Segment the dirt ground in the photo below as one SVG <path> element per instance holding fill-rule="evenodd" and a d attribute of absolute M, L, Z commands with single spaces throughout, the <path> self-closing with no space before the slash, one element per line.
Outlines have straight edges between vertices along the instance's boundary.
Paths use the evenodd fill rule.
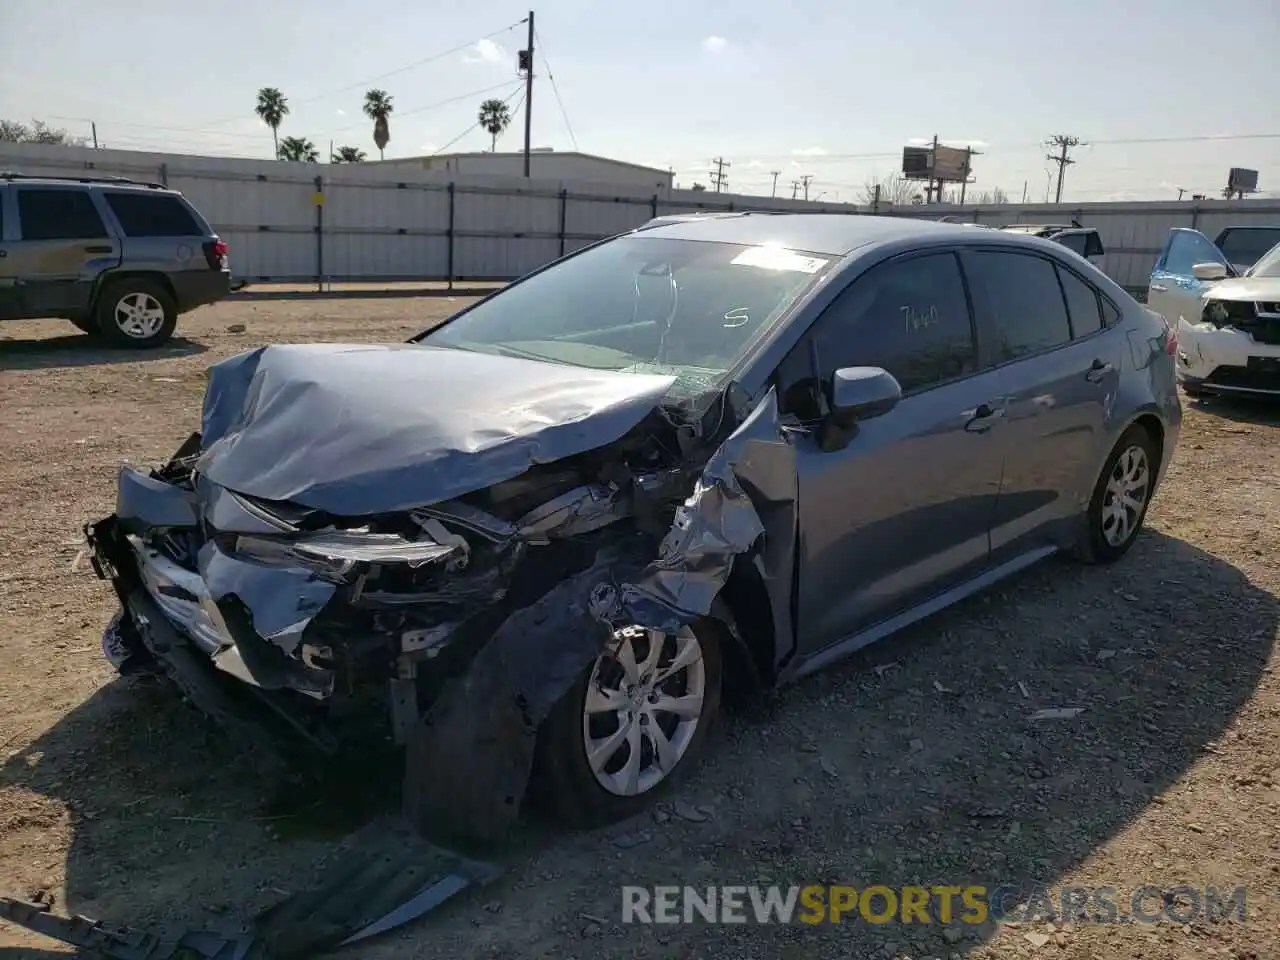
<path fill-rule="evenodd" d="M 1189 403 L 1181 446 L 1140 540 L 1124 562 L 1104 570 L 1051 561 L 722 723 L 705 767 L 653 814 L 608 830 L 578 835 L 533 824 L 505 857 L 507 877 L 400 932 L 344 954 L 351 957 L 762 958 L 996 957 L 1131 958 L 1280 957 L 1280 688 L 1274 645 L 1280 613 L 1280 412 L 1264 406 Z M 461 300 L 423 299 L 229 302 L 188 315 L 171 347 L 146 355 L 98 350 L 62 322 L 12 324 L 0 335 L 0 894 L 52 899 L 56 909 L 124 922 L 181 920 L 203 925 L 305 888 L 364 809 L 267 815 L 266 789 L 207 724 L 165 687 L 113 678 L 97 647 L 116 600 L 80 558 L 82 524 L 112 511 L 116 465 L 160 461 L 197 425 L 204 370 L 214 360 L 271 341 L 399 340 L 462 305 Z M 1036 916 L 1015 924 L 950 927 L 853 922 L 822 926 L 621 925 L 621 884 L 1028 884 L 1118 888 L 1121 905 L 1141 885 L 1247 888 L 1246 921 L 1078 924 Z M 0 923 L 0 956 L 54 956 L 59 946 Z M 1074 718 L 1034 722 L 1032 711 L 1083 707 Z"/>

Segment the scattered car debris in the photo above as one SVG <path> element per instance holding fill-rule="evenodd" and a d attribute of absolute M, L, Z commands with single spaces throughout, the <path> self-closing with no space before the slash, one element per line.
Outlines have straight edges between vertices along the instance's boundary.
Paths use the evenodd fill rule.
<path fill-rule="evenodd" d="M 1031 695 L 1027 686 L 1023 681 L 1018 681 L 1017 685 L 1023 697 L 1029 699 Z"/>
<path fill-rule="evenodd" d="M 696 807 L 684 800 L 677 800 L 672 807 L 672 813 L 678 818 L 687 822 L 696 823 L 706 822 L 710 817 L 706 807 Z"/>
<path fill-rule="evenodd" d="M 235 323 L 237 324 L 232 324 L 227 327 L 227 333 L 244 333 L 247 328 L 245 324 L 241 323 Z"/>
<path fill-rule="evenodd" d="M 385 830 L 374 827 L 355 835 L 352 849 L 335 861 L 324 881 L 313 888 L 286 898 L 242 924 L 230 920 L 203 931 L 166 927 L 154 931 L 113 925 L 83 917 L 57 917 L 50 912 L 48 902 L 30 902 L 0 897 L 0 918 L 109 960 L 301 960 L 386 933 L 423 916 L 463 890 L 493 882 L 503 871 L 494 864 L 466 859 L 432 845 L 405 829 Z"/>
<path fill-rule="evenodd" d="M 620 849 L 631 849 L 648 843 L 652 841 L 653 837 L 652 833 L 648 831 L 639 831 L 631 833 L 625 833 L 614 837 L 611 841 L 612 845 Z"/>
<path fill-rule="evenodd" d="M 824 774 L 832 779 L 836 779 L 840 776 L 837 769 L 831 761 L 825 757 L 819 758 L 819 765 Z"/>
<path fill-rule="evenodd" d="M 874 671 L 879 678 L 883 678 L 884 675 L 892 669 L 900 667 L 899 663 L 897 661 L 877 665 L 873 667 Z"/>
<path fill-rule="evenodd" d="M 1117 655 L 1115 650 L 1104 649 L 1097 652 L 1096 659 L 1101 662 L 1114 658 Z"/>
<path fill-rule="evenodd" d="M 1084 712 L 1084 708 L 1050 708 L 1037 711 L 1030 716 L 1030 720 L 1037 721 L 1071 719 L 1076 717 Z"/>

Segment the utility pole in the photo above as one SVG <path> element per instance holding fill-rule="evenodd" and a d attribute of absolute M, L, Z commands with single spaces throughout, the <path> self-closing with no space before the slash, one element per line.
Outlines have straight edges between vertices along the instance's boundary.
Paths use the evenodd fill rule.
<path fill-rule="evenodd" d="M 813 179 L 813 175 L 804 175 L 800 178 L 803 186 L 804 199 L 807 203 L 809 199 L 809 188 L 810 184 Z"/>
<path fill-rule="evenodd" d="M 780 174 L 780 171 L 771 171 L 772 183 L 771 194 L 771 198 L 776 197 L 777 180 Z"/>
<path fill-rule="evenodd" d="M 1072 135 L 1056 134 L 1047 141 L 1046 146 L 1058 148 L 1060 152 L 1056 154 L 1047 154 L 1045 158 L 1058 165 L 1058 172 L 1055 202 L 1060 205 L 1062 198 L 1063 181 L 1066 167 L 1076 162 L 1069 158 L 1068 150 L 1081 144 L 1080 138 Z"/>
<path fill-rule="evenodd" d="M 96 122 L 91 121 L 92 138 L 95 150 L 99 148 L 97 135 L 96 128 Z"/>
<path fill-rule="evenodd" d="M 526 84 L 524 109 L 525 115 L 525 124 L 523 170 L 524 178 L 530 178 L 531 138 L 531 117 L 533 90 L 534 68 L 534 11 L 530 10 L 528 16 L 527 49 L 519 52 L 519 62 L 525 71 Z"/>
<path fill-rule="evenodd" d="M 710 173 L 710 178 L 714 186 L 714 191 L 718 193 L 722 192 L 723 188 L 727 186 L 727 176 L 724 171 L 732 165 L 721 157 L 718 157 L 711 161 L 715 168 Z"/>
<path fill-rule="evenodd" d="M 972 157 L 982 155 L 979 151 L 974 151 L 970 145 L 966 149 L 966 160 L 964 172 L 964 179 L 961 181 L 960 204 L 962 207 L 965 203 L 966 189 L 971 170 Z"/>
<path fill-rule="evenodd" d="M 1024 187 L 1022 195 L 1022 203 L 1024 206 L 1027 202 L 1028 194 L 1028 181 L 1024 179 Z"/>
<path fill-rule="evenodd" d="M 793 200 L 797 199 L 798 192 L 800 187 L 800 181 L 796 180 L 792 180 L 792 192 L 791 199 Z"/>
<path fill-rule="evenodd" d="M 1186 192 L 1185 188 L 1178 188 L 1178 201 L 1181 201 L 1185 192 Z"/>

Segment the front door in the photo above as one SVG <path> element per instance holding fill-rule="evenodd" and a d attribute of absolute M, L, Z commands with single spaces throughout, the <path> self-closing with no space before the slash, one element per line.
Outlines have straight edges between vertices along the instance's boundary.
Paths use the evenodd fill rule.
<path fill-rule="evenodd" d="M 1061 544 L 1072 536 L 1081 510 L 1081 479 L 1090 476 L 1105 440 L 1106 413 L 1117 390 L 1126 342 L 1120 333 L 1105 329 L 1099 292 L 1080 274 L 1051 258 L 1028 252 L 996 249 L 972 249 L 962 255 L 986 360 L 993 364 L 1007 402 L 1003 479 L 991 532 L 992 562 L 997 566 Z"/>
<path fill-rule="evenodd" d="M 835 299 L 784 362 L 778 373 L 784 407 L 808 424 L 819 414 L 813 392 L 815 383 L 824 389 L 837 368 L 878 365 L 898 378 L 905 396 L 892 411 L 861 424 L 846 448 L 823 452 L 814 433 L 798 436 L 799 555 L 798 630 L 800 654 L 813 654 L 979 574 L 989 563 L 988 532 L 1001 478 L 1000 399 L 989 378 L 979 374 L 971 319 L 956 256 L 950 251 L 896 258 L 870 268 Z"/>
<path fill-rule="evenodd" d="M 21 186 L 13 185 L 11 189 L 18 222 L 18 240 L 7 245 L 8 260 L 22 298 L 22 315 L 29 318 L 74 316 L 87 313 L 95 280 L 100 272 L 119 263 L 120 245 L 110 236 L 89 190 L 79 187 Z"/>
<path fill-rule="evenodd" d="M 1148 292 L 1148 307 L 1162 315 L 1173 329 L 1178 330 L 1180 319 L 1190 323 L 1199 323 L 1201 315 L 1201 297 L 1213 282 L 1195 279 L 1192 268 L 1197 263 L 1217 263 L 1231 269 L 1221 251 L 1204 234 L 1189 228 L 1174 228 L 1167 239 L 1162 252 L 1151 274 Z"/>

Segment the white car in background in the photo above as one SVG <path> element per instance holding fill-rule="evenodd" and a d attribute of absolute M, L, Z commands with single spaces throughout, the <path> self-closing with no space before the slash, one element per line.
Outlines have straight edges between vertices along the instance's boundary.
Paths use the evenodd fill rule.
<path fill-rule="evenodd" d="M 1209 393 L 1231 395 L 1280 395 L 1280 242 L 1240 274 L 1220 248 L 1197 230 L 1176 228 L 1172 232 L 1151 276 L 1147 306 L 1163 315 L 1176 332 L 1178 343 L 1177 380 L 1190 397 Z"/>

